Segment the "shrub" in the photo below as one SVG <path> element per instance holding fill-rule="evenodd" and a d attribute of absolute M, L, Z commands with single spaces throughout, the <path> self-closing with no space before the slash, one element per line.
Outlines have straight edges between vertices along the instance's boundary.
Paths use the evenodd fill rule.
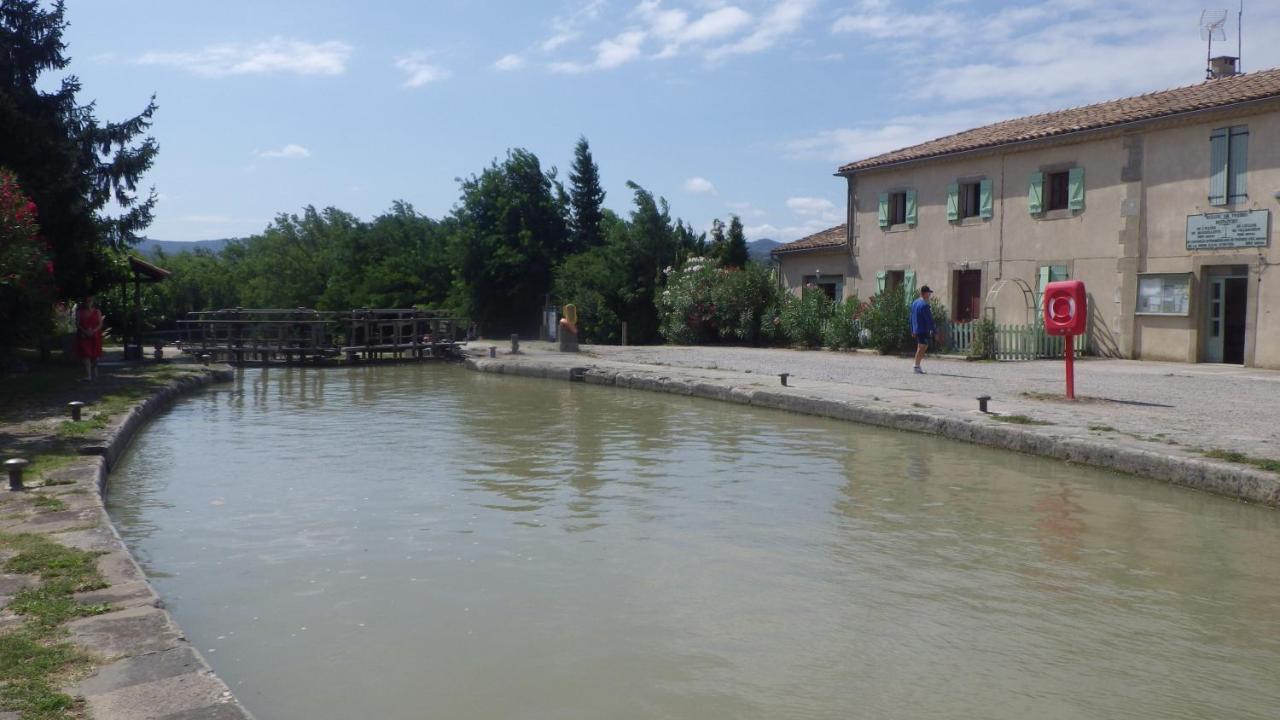
<path fill-rule="evenodd" d="M 824 345 L 832 349 L 841 349 L 855 347 L 859 344 L 860 323 L 856 319 L 862 306 L 854 298 L 846 302 L 836 302 L 832 304 L 830 315 L 824 322 L 822 332 Z"/>
<path fill-rule="evenodd" d="M 0 323 L 0 350 L 16 346 L 18 342 L 35 340 L 52 329 L 52 307 L 55 291 L 53 279 L 54 268 L 49 247 L 39 235 L 36 206 L 25 194 L 13 173 L 0 168 L 0 316 L 6 319 Z"/>
<path fill-rule="evenodd" d="M 722 269 L 712 277 L 711 292 L 719 338 L 723 340 L 756 343 L 760 341 L 762 323 L 768 308 L 775 304 L 779 293 L 777 285 L 768 268 L 756 263 L 749 263 L 744 267 Z"/>
<path fill-rule="evenodd" d="M 975 321 L 974 336 L 969 350 L 968 357 L 976 359 L 990 359 L 994 357 L 995 347 L 995 325 L 990 319 Z"/>
<path fill-rule="evenodd" d="M 861 319 L 863 327 L 866 331 L 868 344 L 882 354 L 892 354 L 915 347 L 910 331 L 909 306 L 900 287 L 883 291 L 872 297 L 861 311 Z"/>
<path fill-rule="evenodd" d="M 712 260 L 704 257 L 692 257 L 678 270 L 668 269 L 667 287 L 657 296 L 657 306 L 659 314 L 659 330 L 669 343 L 686 345 L 705 343 L 718 338 L 718 322 L 714 292 L 714 285 L 721 271 Z"/>
<path fill-rule="evenodd" d="M 783 330 L 788 341 L 795 344 L 807 347 L 819 347 L 823 341 L 823 325 L 830 315 L 833 303 L 824 292 L 816 288 L 805 287 L 799 297 L 790 295 L 782 305 L 781 317 Z"/>

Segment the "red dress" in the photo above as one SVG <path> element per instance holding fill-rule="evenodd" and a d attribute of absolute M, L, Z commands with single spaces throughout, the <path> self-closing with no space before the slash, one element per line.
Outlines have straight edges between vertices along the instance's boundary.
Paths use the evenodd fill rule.
<path fill-rule="evenodd" d="M 102 314 L 96 307 L 88 310 L 81 309 L 77 314 L 77 347 L 80 358 L 95 359 L 100 358 L 103 352 L 102 348 L 103 336 L 101 328 Z"/>

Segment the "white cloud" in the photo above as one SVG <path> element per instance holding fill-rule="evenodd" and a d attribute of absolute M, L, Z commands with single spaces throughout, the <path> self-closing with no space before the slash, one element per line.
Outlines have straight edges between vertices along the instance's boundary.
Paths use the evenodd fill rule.
<path fill-rule="evenodd" d="M 187 70 L 202 77 L 218 77 L 247 74 L 288 73 L 303 75 L 336 75 L 344 73 L 353 49 L 350 45 L 336 41 L 313 43 L 277 36 L 266 41 L 252 44 L 231 43 L 208 46 L 200 50 L 185 52 L 148 52 L 136 60 L 139 64 L 168 66 Z"/>
<path fill-rule="evenodd" d="M 905 147 L 966 129 L 981 126 L 1005 117 L 1007 110 L 996 107 L 975 111 L 960 111 L 942 112 L 931 115 L 911 115 L 895 117 L 882 123 L 832 129 L 783 143 L 785 154 L 794 159 L 808 159 L 847 163 Z"/>
<path fill-rule="evenodd" d="M 798 215 L 820 215 L 832 211 L 835 206 L 831 201 L 822 198 L 798 196 L 800 197 L 791 197 L 786 200 L 786 206 Z"/>
<path fill-rule="evenodd" d="M 496 70 L 503 71 L 513 71 L 521 69 L 526 65 L 525 59 L 521 56 L 517 54 L 507 54 L 495 62 L 493 66 Z"/>
<path fill-rule="evenodd" d="M 418 88 L 433 82 L 445 80 L 451 76 L 450 71 L 444 67 L 428 62 L 428 55 L 423 52 L 415 52 L 398 58 L 393 65 L 407 74 L 402 86 L 408 88 Z"/>
<path fill-rule="evenodd" d="M 551 25 L 554 33 L 540 44 L 541 51 L 550 53 L 581 36 L 581 28 L 598 18 L 605 4 L 605 0 L 586 0 L 573 12 L 566 16 L 558 17 L 552 20 Z"/>
<path fill-rule="evenodd" d="M 766 238 L 781 242 L 789 242 L 833 227 L 833 223 L 817 219 L 813 219 L 797 225 L 778 226 L 770 223 L 765 223 L 744 227 L 744 234 L 750 240 Z"/>
<path fill-rule="evenodd" d="M 255 153 L 258 157 L 272 159 L 304 159 L 310 157 L 311 153 L 306 147 L 296 144 L 287 144 L 280 149 L 263 151 Z"/>
<path fill-rule="evenodd" d="M 755 219 L 764 217 L 768 214 L 763 210 L 755 207 L 749 202 L 740 201 L 736 202 L 729 202 L 725 204 L 742 218 Z"/>
<path fill-rule="evenodd" d="M 730 5 L 712 9 L 695 20 L 690 21 L 689 12 L 677 9 L 663 9 L 660 0 L 647 0 L 639 5 L 634 13 L 649 26 L 649 32 L 664 45 L 656 57 L 660 58 L 673 57 L 679 54 L 684 46 L 711 42 L 736 33 L 752 22 L 751 14 L 736 6 Z"/>
<path fill-rule="evenodd" d="M 756 25 L 751 33 L 737 41 L 710 50 L 704 55 L 708 60 L 714 62 L 733 55 L 757 53 L 771 48 L 788 36 L 797 32 L 815 5 L 815 0 L 779 0 L 772 8 Z"/>
<path fill-rule="evenodd" d="M 685 192 L 692 194 L 708 194 L 713 195 L 717 193 L 716 189 L 712 182 L 702 177 L 694 177 L 686 179 L 683 185 Z"/>
<path fill-rule="evenodd" d="M 643 31 L 629 30 L 609 39 L 602 41 L 595 46 L 596 56 L 590 63 L 581 63 L 569 61 L 552 63 L 550 67 L 553 71 L 567 73 L 580 73 L 595 70 L 604 70 L 616 68 L 640 56 L 641 46 L 647 36 Z"/>

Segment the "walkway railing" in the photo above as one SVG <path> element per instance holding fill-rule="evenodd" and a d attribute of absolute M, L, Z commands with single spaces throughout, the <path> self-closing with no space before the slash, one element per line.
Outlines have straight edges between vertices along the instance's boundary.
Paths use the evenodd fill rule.
<path fill-rule="evenodd" d="M 991 350 L 992 358 L 1000 360 L 1060 359 L 1065 353 L 1065 338 L 1047 335 L 1042 325 L 994 324 L 992 336 L 993 346 Z M 981 324 L 977 322 L 954 323 L 949 321 L 943 326 L 944 346 L 951 352 L 967 353 L 971 351 Z M 1076 355 L 1086 354 L 1089 346 L 1089 334 L 1074 337 Z"/>

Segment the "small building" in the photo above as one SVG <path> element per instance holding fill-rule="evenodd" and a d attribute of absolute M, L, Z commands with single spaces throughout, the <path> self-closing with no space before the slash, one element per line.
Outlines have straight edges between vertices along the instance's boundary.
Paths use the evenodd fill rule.
<path fill-rule="evenodd" d="M 840 294 L 865 299 L 885 288 L 901 284 L 910 293 L 927 283 L 947 305 L 956 323 L 984 317 L 999 323 L 1035 323 L 1041 289 L 1050 280 L 1073 278 L 1085 282 L 1090 299 L 1090 351 L 1106 356 L 1190 362 L 1222 362 L 1280 369 L 1280 270 L 1273 270 L 1274 215 L 1280 197 L 1280 69 L 1234 75 L 1235 59 L 1221 58 L 1214 66 L 1219 77 L 1196 85 L 1001 122 L 846 164 L 836 173 L 847 179 L 848 211 L 844 249 L 827 241 L 836 228 L 776 249 L 786 287 L 796 288 L 818 272 L 840 276 Z"/>
<path fill-rule="evenodd" d="M 779 277 L 783 287 L 798 295 L 803 287 L 813 285 L 822 289 L 833 299 L 843 300 L 850 296 L 853 286 L 849 281 L 854 271 L 846 225 L 842 224 L 779 246 L 770 251 L 779 269 Z"/>

